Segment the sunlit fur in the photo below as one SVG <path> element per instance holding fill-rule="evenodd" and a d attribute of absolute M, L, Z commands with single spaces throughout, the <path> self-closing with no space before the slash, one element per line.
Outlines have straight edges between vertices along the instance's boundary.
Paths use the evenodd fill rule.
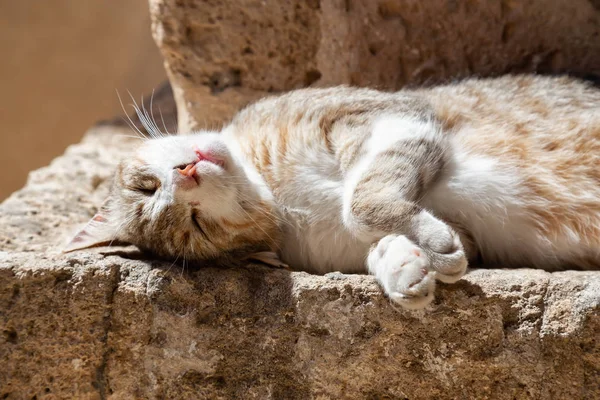
<path fill-rule="evenodd" d="M 259 189 L 245 175 L 241 166 L 232 156 L 217 133 L 205 133 L 199 136 L 169 136 L 144 142 L 132 157 L 121 162 L 117 169 L 112 190 L 104 211 L 109 219 L 116 225 L 115 233 L 118 240 L 132 243 L 145 250 L 164 258 L 198 260 L 234 257 L 252 252 L 275 250 L 280 236 L 276 215 L 270 215 L 273 211 L 272 198 L 261 194 Z M 201 178 L 201 185 L 189 188 L 181 186 L 178 182 L 180 176 L 175 167 L 195 161 L 194 145 L 210 150 L 225 160 L 224 170 L 210 163 L 198 164 L 197 168 Z"/>
<path fill-rule="evenodd" d="M 435 279 L 453 283 L 465 273 L 467 258 L 508 267 L 568 268 L 598 268 L 600 263 L 600 91 L 573 79 L 518 76 L 484 80 L 475 79 L 436 88 L 389 93 L 344 87 L 300 90 L 262 100 L 241 111 L 220 133 L 199 132 L 188 136 L 168 136 L 147 141 L 119 166 L 108 202 L 102 213 L 115 237 L 163 257 L 193 259 L 240 258 L 257 251 L 275 251 L 291 267 L 319 273 L 331 271 L 374 273 L 392 300 L 410 308 L 422 307 L 431 301 Z M 183 188 L 176 167 L 195 162 L 194 146 L 216 153 L 225 161 L 225 169 L 209 163 L 197 164 L 201 185 Z M 87 232 L 100 241 L 101 235 Z"/>

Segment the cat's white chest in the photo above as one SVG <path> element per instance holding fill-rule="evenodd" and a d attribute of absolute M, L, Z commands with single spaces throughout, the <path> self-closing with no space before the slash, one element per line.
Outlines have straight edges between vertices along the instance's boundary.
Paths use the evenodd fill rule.
<path fill-rule="evenodd" d="M 283 260 L 293 268 L 318 273 L 337 271 L 349 273 L 365 273 L 365 259 L 370 245 L 358 241 L 345 227 L 342 220 L 343 181 L 337 163 L 327 154 L 319 154 L 315 152 L 306 152 L 303 156 L 303 164 L 297 168 L 294 180 L 279 193 L 284 221 L 284 238 L 281 254 Z"/>
<path fill-rule="evenodd" d="M 295 269 L 300 269 L 316 273 L 323 273 L 338 271 L 348 273 L 365 273 L 365 259 L 369 246 L 358 241 L 344 228 L 338 211 L 331 214 L 329 218 L 314 218 L 314 215 L 307 215 L 306 210 L 288 210 L 286 214 L 286 225 L 281 255 L 285 262 Z"/>

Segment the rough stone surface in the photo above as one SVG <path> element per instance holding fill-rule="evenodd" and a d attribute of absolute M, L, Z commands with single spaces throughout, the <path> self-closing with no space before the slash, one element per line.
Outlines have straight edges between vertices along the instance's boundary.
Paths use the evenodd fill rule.
<path fill-rule="evenodd" d="M 108 123 L 90 130 L 82 143 L 71 147 L 48 167 L 31 173 L 27 186 L 0 204 L 0 399 L 78 398 L 87 399 L 123 398 L 424 399 L 486 398 L 503 399 L 600 399 L 600 272 L 547 272 L 532 270 L 473 270 L 456 285 L 440 285 L 435 303 L 419 313 L 394 309 L 370 276 L 334 274 L 319 276 L 252 265 L 238 269 L 183 269 L 181 265 L 150 260 L 132 248 L 104 248 L 64 255 L 59 250 L 73 232 L 92 216 L 106 195 L 114 165 L 136 143 L 129 132 Z M 243 1 L 150 0 L 156 39 L 164 55 L 178 105 L 181 130 L 218 126 L 248 101 L 270 93 L 303 86 L 345 83 L 394 89 L 408 84 L 439 81 L 471 74 L 491 75 L 509 71 L 571 72 L 600 74 L 599 6 L 597 1 L 575 0 L 495 1 L 355 1 L 351 0 Z"/>
<path fill-rule="evenodd" d="M 457 284 L 440 286 L 435 303 L 420 312 L 394 310 L 371 277 L 336 273 L 320 276 L 250 265 L 239 269 L 204 268 L 184 271 L 181 266 L 147 259 L 133 248 L 106 248 L 64 255 L 58 252 L 67 237 L 93 214 L 107 192 L 108 180 L 115 164 L 135 142 L 106 126 L 93 129 L 80 144 L 71 147 L 48 167 L 32 173 L 26 187 L 0 204 L 0 399 L 60 398 L 99 399 L 155 398 L 208 399 L 252 398 L 293 399 L 442 399 L 473 398 L 516 399 L 600 399 L 600 272 L 547 272 L 532 270 L 473 270 Z"/>
<path fill-rule="evenodd" d="M 311 85 L 326 86 L 346 83 L 392 90 L 411 84 L 434 83 L 472 75 L 488 76 L 511 72 L 567 73 L 600 76 L 600 4 L 598 0 L 491 0 L 487 1 L 431 0 L 242 0 L 205 1 L 201 0 L 150 0 L 154 37 L 165 59 L 165 65 L 176 95 L 181 130 L 216 127 L 249 101 L 270 93 Z"/>

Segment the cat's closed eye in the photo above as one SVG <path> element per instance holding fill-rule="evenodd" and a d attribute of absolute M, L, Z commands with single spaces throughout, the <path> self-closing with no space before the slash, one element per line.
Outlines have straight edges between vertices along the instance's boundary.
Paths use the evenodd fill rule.
<path fill-rule="evenodd" d="M 201 224 L 198 222 L 197 215 L 195 211 L 192 211 L 191 217 L 194 225 L 195 225 L 197 229 L 202 235 L 206 240 L 209 240 L 208 235 L 207 235 L 205 230 L 203 229 Z"/>
<path fill-rule="evenodd" d="M 156 179 L 151 177 L 146 177 L 137 180 L 131 185 L 130 189 L 143 194 L 147 196 L 151 196 L 154 195 L 160 186 L 160 182 Z"/>

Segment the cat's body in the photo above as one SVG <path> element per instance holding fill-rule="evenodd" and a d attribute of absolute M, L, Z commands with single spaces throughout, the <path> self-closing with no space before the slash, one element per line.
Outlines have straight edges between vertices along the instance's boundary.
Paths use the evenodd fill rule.
<path fill-rule="evenodd" d="M 117 175 L 117 193 L 100 218 L 111 223 L 91 224 L 84 232 L 84 238 L 106 239 L 106 232 L 129 217 L 118 230 L 117 237 L 164 256 L 203 259 L 223 255 L 240 256 L 257 251 L 277 251 L 284 262 L 295 268 L 321 273 L 332 271 L 374 273 L 391 299 L 407 307 L 421 307 L 431 300 L 435 279 L 453 283 L 465 273 L 467 258 L 509 267 L 528 266 L 548 269 L 600 267 L 600 92 L 573 79 L 522 76 L 485 80 L 473 80 L 437 88 L 389 93 L 353 88 L 307 89 L 260 101 L 240 112 L 219 136 L 204 133 L 194 136 L 160 139 L 161 146 L 145 144 L 138 154 L 139 160 L 121 167 Z M 136 195 L 136 169 L 154 175 L 153 201 Z M 188 228 L 189 214 L 202 225 L 198 240 Z M 93 244 L 79 236 L 77 248 Z M 121 210 L 137 210 L 134 217 Z M 190 167 L 195 181 L 188 181 Z"/>

